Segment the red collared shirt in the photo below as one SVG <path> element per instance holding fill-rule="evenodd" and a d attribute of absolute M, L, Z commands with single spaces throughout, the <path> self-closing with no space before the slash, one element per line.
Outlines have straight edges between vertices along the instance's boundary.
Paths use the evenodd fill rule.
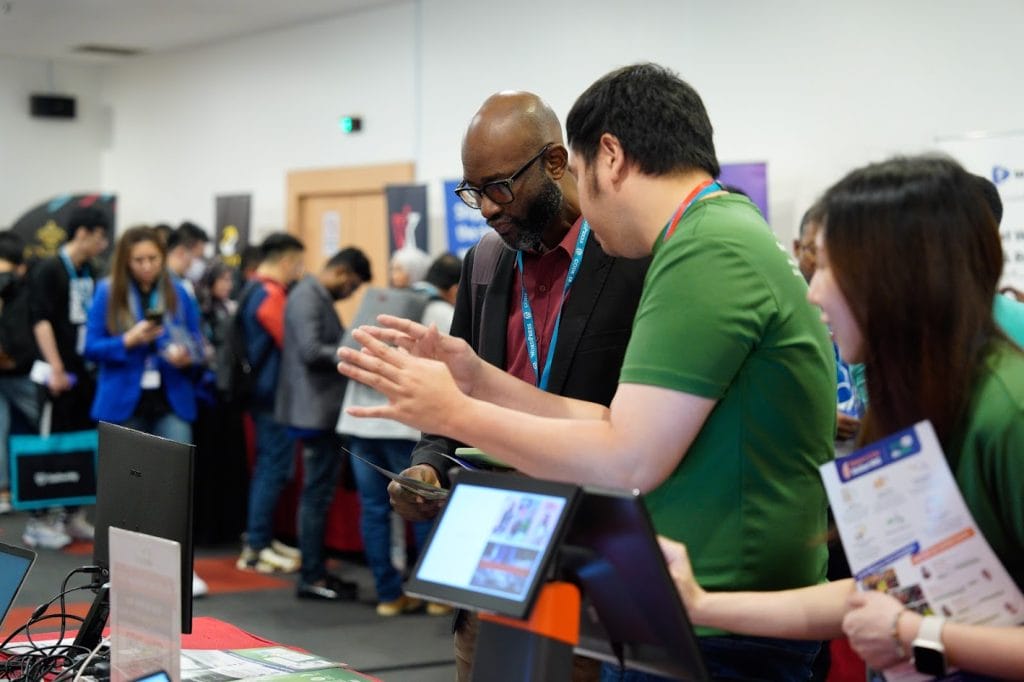
<path fill-rule="evenodd" d="M 542 255 L 523 252 L 523 268 L 522 279 L 516 267 L 510 299 L 506 341 L 506 371 L 514 376 L 537 386 L 537 377 L 530 362 L 523 325 L 522 296 L 522 284 L 525 283 L 534 318 L 538 344 L 538 369 L 543 370 L 562 299 L 562 293 L 582 223 L 581 216 L 555 248 Z M 572 290 L 565 295 L 567 299 Z"/>

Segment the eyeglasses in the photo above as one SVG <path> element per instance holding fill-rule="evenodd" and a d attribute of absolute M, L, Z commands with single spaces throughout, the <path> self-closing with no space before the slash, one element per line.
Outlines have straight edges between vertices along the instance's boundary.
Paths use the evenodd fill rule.
<path fill-rule="evenodd" d="M 484 195 L 496 204 L 503 205 L 511 203 L 515 198 L 512 188 L 512 183 L 534 163 L 543 156 L 553 143 L 548 143 L 533 157 L 507 179 L 497 180 L 486 183 L 481 187 L 475 187 L 463 181 L 453 192 L 468 206 L 478 210 L 481 206 L 481 201 Z"/>

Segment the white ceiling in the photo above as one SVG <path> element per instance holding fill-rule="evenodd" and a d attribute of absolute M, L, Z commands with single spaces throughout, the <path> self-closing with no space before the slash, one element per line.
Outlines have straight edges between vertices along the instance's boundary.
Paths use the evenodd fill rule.
<path fill-rule="evenodd" d="M 77 54 L 74 47 L 90 44 L 140 49 L 148 53 L 180 50 L 270 30 L 311 22 L 394 0 L 0 0 L 0 55 L 29 57 L 101 63 L 131 58 Z"/>

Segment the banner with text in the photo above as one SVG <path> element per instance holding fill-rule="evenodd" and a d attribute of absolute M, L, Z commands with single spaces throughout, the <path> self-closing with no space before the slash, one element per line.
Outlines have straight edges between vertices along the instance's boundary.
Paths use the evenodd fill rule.
<path fill-rule="evenodd" d="M 969 172 L 982 176 L 993 182 L 998 189 L 1004 208 L 1000 231 L 1004 253 L 1004 266 L 1001 285 L 1024 289 L 1024 132 L 938 139 L 938 147 L 960 162 Z"/>
<path fill-rule="evenodd" d="M 467 206 L 454 192 L 461 180 L 449 180 L 444 182 L 444 192 L 446 208 L 447 224 L 448 250 L 463 258 L 468 250 L 490 229 L 480 211 Z"/>

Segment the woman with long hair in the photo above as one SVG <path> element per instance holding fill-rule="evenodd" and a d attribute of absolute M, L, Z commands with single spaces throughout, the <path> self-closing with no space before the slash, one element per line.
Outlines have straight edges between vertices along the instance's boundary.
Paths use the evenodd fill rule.
<path fill-rule="evenodd" d="M 931 420 L 965 501 L 985 537 L 1017 585 L 1024 590 L 1024 353 L 999 330 L 992 316 L 992 304 L 1004 260 L 997 225 L 971 176 L 954 161 L 939 157 L 896 158 L 855 170 L 825 193 L 826 223 L 817 240 L 818 261 L 808 298 L 821 308 L 844 358 L 865 364 L 869 401 L 859 441 L 866 444 L 923 420 Z M 869 665 L 880 670 L 906 660 L 922 625 L 922 616 L 882 592 L 856 593 L 852 579 L 779 593 L 706 593 L 694 582 L 684 546 L 662 539 L 671 570 L 694 622 L 735 632 L 800 639 L 846 636 Z M 949 622 L 939 626 L 947 660 L 963 670 L 1005 678 L 1024 679 L 1024 628 L 980 626 Z"/>
<path fill-rule="evenodd" d="M 197 415 L 194 384 L 188 368 L 202 359 L 198 310 L 183 288 L 168 271 L 165 264 L 166 248 L 158 232 L 151 227 L 139 226 L 127 229 L 117 242 L 110 276 L 99 284 L 88 316 L 85 356 L 99 365 L 98 387 L 92 410 L 92 418 L 126 426 L 181 442 L 191 442 L 191 424 Z"/>

